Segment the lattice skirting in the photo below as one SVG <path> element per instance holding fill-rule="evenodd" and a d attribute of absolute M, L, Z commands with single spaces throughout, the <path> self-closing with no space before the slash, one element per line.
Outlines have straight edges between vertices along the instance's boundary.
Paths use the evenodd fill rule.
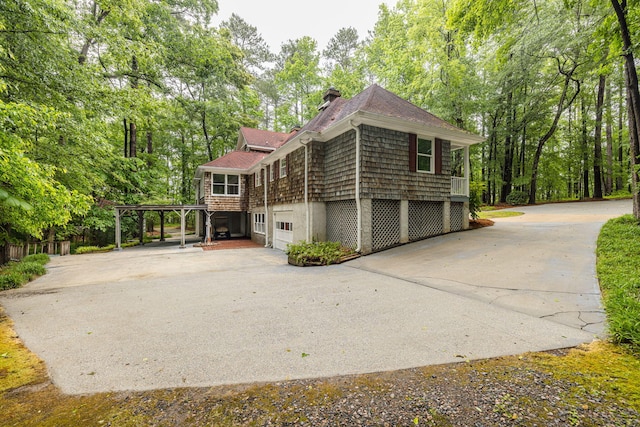
<path fill-rule="evenodd" d="M 396 245 L 400 243 L 400 201 L 394 200 L 380 200 L 374 199 L 372 202 L 372 250 L 376 251 Z"/>
<path fill-rule="evenodd" d="M 341 201 L 326 202 L 327 241 L 338 241 L 347 247 L 356 248 L 357 244 L 357 210 L 355 200 L 345 200 Z"/>
<path fill-rule="evenodd" d="M 459 231 L 463 230 L 463 226 L 464 204 L 462 203 L 458 203 L 452 202 L 450 210 L 451 220 L 451 232 Z"/>
<path fill-rule="evenodd" d="M 428 237 L 439 235 L 443 233 L 443 202 L 409 201 L 408 205 L 409 223 L 409 240 L 414 241 L 424 239 Z"/>

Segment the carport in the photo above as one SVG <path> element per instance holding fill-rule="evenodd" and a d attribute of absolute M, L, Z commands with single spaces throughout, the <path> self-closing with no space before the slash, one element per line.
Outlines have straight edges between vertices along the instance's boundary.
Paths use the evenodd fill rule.
<path fill-rule="evenodd" d="M 214 212 L 209 212 L 206 205 L 120 205 L 115 207 L 115 220 L 116 218 L 115 232 L 116 250 L 121 250 L 121 218 L 128 213 L 137 212 L 138 216 L 138 227 L 140 231 L 140 240 L 142 243 L 143 237 L 143 220 L 144 212 L 150 211 L 159 212 L 160 218 L 160 240 L 164 242 L 164 216 L 165 212 L 174 212 L 180 215 L 181 231 L 181 241 L 180 248 L 185 248 L 185 243 L 186 215 L 193 211 L 201 211 L 205 212 L 207 225 L 205 238 L 208 242 L 211 237 L 209 234 L 211 218 Z"/>

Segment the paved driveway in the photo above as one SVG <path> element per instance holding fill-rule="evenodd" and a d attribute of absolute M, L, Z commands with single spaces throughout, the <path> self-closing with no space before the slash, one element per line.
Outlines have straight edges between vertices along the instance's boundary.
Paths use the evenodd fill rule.
<path fill-rule="evenodd" d="M 517 209 L 527 213 L 521 217 L 498 220 L 494 227 L 447 235 L 382 252 L 338 266 L 304 269 L 288 266 L 284 253 L 264 248 L 206 252 L 196 248 L 147 247 L 102 254 L 53 258 L 47 275 L 21 289 L 0 293 L 0 302 L 14 320 L 16 330 L 29 347 L 47 362 L 53 381 L 66 393 L 85 393 L 109 390 L 133 390 L 186 386 L 207 386 L 372 372 L 570 346 L 590 340 L 602 332 L 603 317 L 594 270 L 594 251 L 596 234 L 606 219 L 631 211 L 631 201 L 536 206 Z"/>

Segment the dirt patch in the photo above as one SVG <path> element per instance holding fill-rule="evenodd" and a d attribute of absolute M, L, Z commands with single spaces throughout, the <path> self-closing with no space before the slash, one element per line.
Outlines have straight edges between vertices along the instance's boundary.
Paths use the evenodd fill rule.
<path fill-rule="evenodd" d="M 227 240 L 218 240 L 214 241 L 210 244 L 204 244 L 200 246 L 203 250 L 214 250 L 237 249 L 254 248 L 258 248 L 262 247 L 262 246 L 248 239 L 231 239 Z"/>
<path fill-rule="evenodd" d="M 482 219 L 478 218 L 480 219 L 470 220 L 469 223 L 469 228 L 472 229 L 476 229 L 491 226 L 493 226 L 495 222 L 489 219 Z"/>

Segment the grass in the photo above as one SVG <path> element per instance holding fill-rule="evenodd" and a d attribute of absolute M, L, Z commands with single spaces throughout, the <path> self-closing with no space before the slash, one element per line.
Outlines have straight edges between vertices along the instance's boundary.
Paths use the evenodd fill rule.
<path fill-rule="evenodd" d="M 478 218 L 483 219 L 502 218 L 520 216 L 524 214 L 521 212 L 510 211 L 498 210 L 490 210 L 488 211 L 482 211 L 478 212 Z"/>
<path fill-rule="evenodd" d="M 597 272 L 602 292 L 604 306 L 607 313 L 609 327 L 612 338 L 615 342 L 630 346 L 634 352 L 640 353 L 640 222 L 631 215 L 625 216 L 611 220 L 604 225 L 599 236 L 597 246 Z"/>

